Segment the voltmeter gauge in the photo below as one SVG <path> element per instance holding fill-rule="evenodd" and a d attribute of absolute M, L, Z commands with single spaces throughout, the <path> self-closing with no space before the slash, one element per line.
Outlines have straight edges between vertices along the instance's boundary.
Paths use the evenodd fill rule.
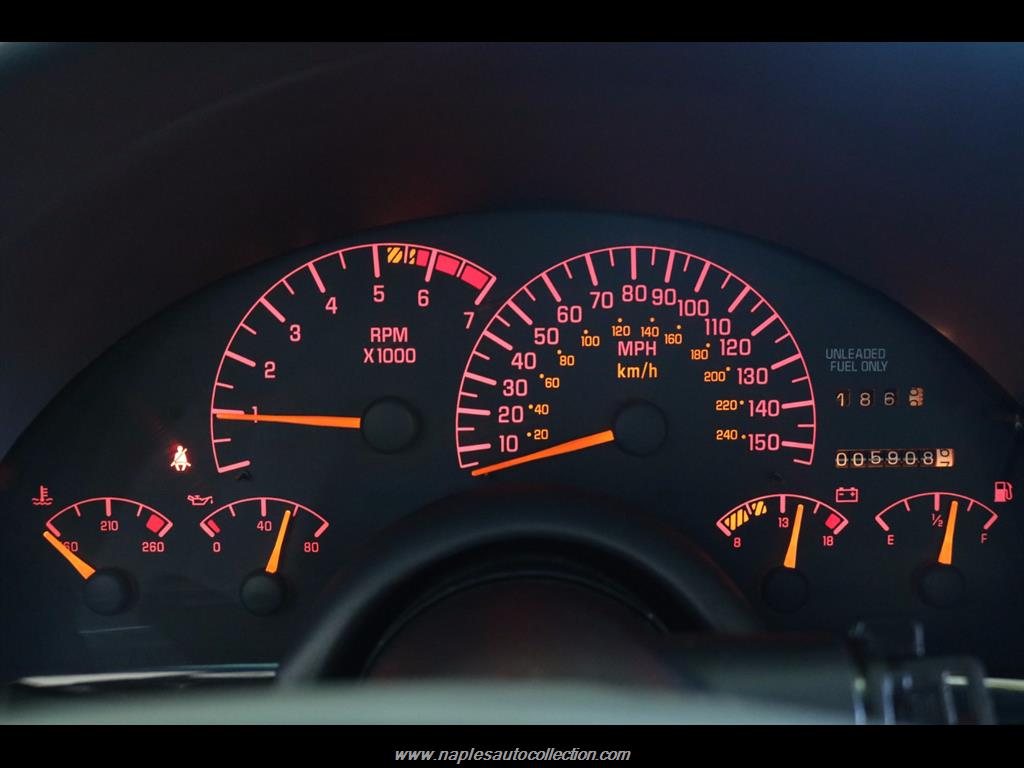
<path fill-rule="evenodd" d="M 784 493 L 759 497 L 739 504 L 718 519 L 716 525 L 721 534 L 729 538 L 735 556 L 756 560 L 762 572 L 762 598 L 767 605 L 780 612 L 792 612 L 802 607 L 810 597 L 815 567 L 831 564 L 831 554 L 849 524 L 848 518 L 832 506 L 820 500 L 805 496 Z"/>

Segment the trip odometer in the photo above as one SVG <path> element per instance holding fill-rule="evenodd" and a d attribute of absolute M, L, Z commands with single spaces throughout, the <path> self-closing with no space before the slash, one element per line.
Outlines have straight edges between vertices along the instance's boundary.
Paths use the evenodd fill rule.
<path fill-rule="evenodd" d="M 481 476 L 524 464 L 612 443 L 631 455 L 645 455 L 657 452 L 671 435 L 710 458 L 715 451 L 783 457 L 800 464 L 812 464 L 815 449 L 816 415 L 813 388 L 802 352 L 783 318 L 757 290 L 726 268 L 696 255 L 666 248 L 633 246 L 591 251 L 563 261 L 533 278 L 502 305 L 479 336 L 465 369 L 457 403 L 456 432 L 459 466 Z"/>

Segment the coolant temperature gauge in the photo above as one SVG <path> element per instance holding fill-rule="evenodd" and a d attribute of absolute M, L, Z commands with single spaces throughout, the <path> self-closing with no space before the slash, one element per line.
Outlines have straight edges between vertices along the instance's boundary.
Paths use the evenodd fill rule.
<path fill-rule="evenodd" d="M 823 550 L 832 550 L 849 522 L 845 516 L 826 503 L 810 497 L 791 494 L 774 494 L 751 499 L 733 508 L 717 521 L 717 528 L 731 540 L 732 549 L 737 552 L 757 552 L 755 556 L 765 560 L 767 570 L 761 582 L 762 598 L 772 608 L 781 612 L 794 612 L 806 603 L 810 594 L 810 582 L 805 574 L 807 561 L 812 560 Z"/>
<path fill-rule="evenodd" d="M 163 556 L 167 547 L 165 537 L 174 525 L 167 516 L 146 504 L 131 499 L 116 497 L 98 497 L 78 501 L 62 509 L 47 520 L 42 537 L 68 564 L 81 579 L 83 600 L 89 608 L 100 614 L 111 615 L 124 611 L 132 605 L 139 595 L 135 575 L 144 561 Z"/>

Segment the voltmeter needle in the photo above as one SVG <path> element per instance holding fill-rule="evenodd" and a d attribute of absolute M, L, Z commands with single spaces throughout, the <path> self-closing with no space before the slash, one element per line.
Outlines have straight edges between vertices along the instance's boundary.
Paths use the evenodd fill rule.
<path fill-rule="evenodd" d="M 799 539 L 804 508 L 804 504 L 798 504 L 792 526 L 790 538 L 783 565 L 788 569 L 795 569 L 797 564 L 797 558 Z"/>
<path fill-rule="evenodd" d="M 607 430 L 565 442 L 534 452 L 472 470 L 471 475 L 476 476 L 485 475 L 519 465 L 556 456 L 578 451 L 595 446 L 614 441 L 615 437 L 612 430 Z"/>

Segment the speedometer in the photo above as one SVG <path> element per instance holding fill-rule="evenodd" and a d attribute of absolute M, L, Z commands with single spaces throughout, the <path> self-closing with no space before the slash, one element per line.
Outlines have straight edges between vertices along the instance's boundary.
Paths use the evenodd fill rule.
<path fill-rule="evenodd" d="M 466 366 L 457 401 L 456 429 L 458 465 L 479 477 L 536 461 L 613 444 L 634 456 L 655 453 L 670 438 L 709 458 L 727 461 L 750 454 L 768 454 L 811 465 L 815 451 L 816 415 L 814 392 L 802 350 L 781 315 L 757 289 L 725 267 L 695 254 L 661 247 L 626 246 L 588 252 L 563 261 L 534 277 L 502 305 L 481 333 Z"/>

